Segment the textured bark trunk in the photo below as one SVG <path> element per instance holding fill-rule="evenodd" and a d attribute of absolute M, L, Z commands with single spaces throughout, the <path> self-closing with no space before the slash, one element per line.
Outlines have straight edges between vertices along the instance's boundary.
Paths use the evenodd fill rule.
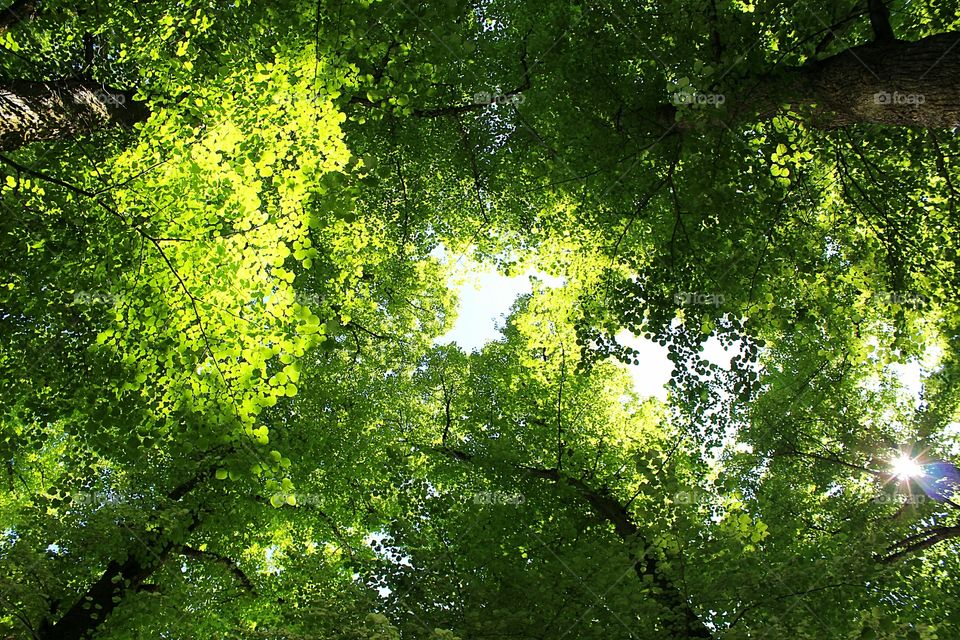
<path fill-rule="evenodd" d="M 714 94 L 676 94 L 673 104 L 662 105 L 652 120 L 648 117 L 639 120 L 658 123 L 662 131 L 672 129 L 681 132 L 692 129 L 699 122 L 714 126 L 732 126 L 770 119 L 787 106 L 809 110 L 807 124 L 813 128 L 830 129 L 859 124 L 951 128 L 960 126 L 960 31 L 930 36 L 914 42 L 891 40 L 877 41 L 845 50 L 829 58 L 808 65 L 775 70 L 761 76 L 746 79 L 740 89 L 728 95 Z M 678 97 L 705 104 L 678 123 L 676 119 Z M 726 111 L 711 109 L 710 104 L 725 104 Z"/>
<path fill-rule="evenodd" d="M 877 42 L 849 49 L 809 67 L 793 70 L 786 87 L 798 90 L 799 103 L 816 104 L 812 125 L 821 128 L 833 128 L 863 123 L 897 126 L 948 128 L 960 126 L 960 33 L 952 32 L 931 36 L 915 42 L 895 41 Z"/>
<path fill-rule="evenodd" d="M 112 124 L 127 126 L 143 121 L 149 116 L 149 111 L 144 104 L 132 101 L 132 93 L 103 86 L 91 81 L 69 79 L 49 82 L 24 81 L 20 80 L 0 81 L 0 150 L 11 150 L 33 142 L 70 138 L 89 133 Z"/>

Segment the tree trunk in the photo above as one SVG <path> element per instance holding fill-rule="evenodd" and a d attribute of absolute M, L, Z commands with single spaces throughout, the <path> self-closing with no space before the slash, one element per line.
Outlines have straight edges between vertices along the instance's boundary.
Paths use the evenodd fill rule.
<path fill-rule="evenodd" d="M 662 104 L 652 118 L 638 118 L 638 122 L 657 122 L 661 132 L 672 130 L 679 133 L 694 128 L 698 122 L 711 126 L 733 126 L 770 119 L 789 105 L 796 111 L 807 114 L 807 125 L 814 128 L 831 129 L 858 124 L 944 128 L 960 127 L 960 31 L 930 36 L 917 41 L 882 40 L 847 49 L 829 58 L 802 66 L 779 69 L 744 81 L 743 85 L 729 95 L 708 93 L 675 94 L 673 104 Z M 701 104 L 678 122 L 676 118 L 678 106 L 684 102 Z"/>
<path fill-rule="evenodd" d="M 159 566 L 163 559 L 150 563 L 142 563 L 132 557 L 121 563 L 112 561 L 94 584 L 53 624 L 48 619 L 40 628 L 36 636 L 40 640 L 80 640 L 97 629 L 110 615 L 129 591 L 137 591 Z M 161 552 L 166 556 L 169 547 Z"/>
<path fill-rule="evenodd" d="M 960 33 L 952 32 L 931 36 L 915 42 L 893 41 L 876 42 L 849 49 L 808 67 L 791 70 L 787 87 L 797 90 L 798 103 L 815 105 L 814 116 L 810 124 L 819 128 L 833 128 L 862 123 L 939 128 L 960 127 Z M 783 98 L 794 103 L 788 92 Z"/>
<path fill-rule="evenodd" d="M 86 134 L 113 124 L 129 127 L 146 119 L 150 112 L 144 104 L 132 101 L 132 93 L 103 86 L 92 81 L 68 79 L 45 82 L 16 80 L 0 81 L 0 151 L 12 150 L 33 142 L 70 138 Z"/>
<path fill-rule="evenodd" d="M 164 532 L 158 529 L 151 534 L 141 533 L 140 537 L 134 537 L 135 546 L 144 548 L 140 558 L 130 552 L 125 558 L 111 560 L 104 571 L 91 586 L 82 593 L 62 615 L 56 616 L 63 602 L 56 602 L 51 610 L 51 616 L 43 620 L 34 636 L 38 640 L 81 640 L 94 634 L 128 594 L 145 589 L 145 582 L 162 566 L 170 552 L 181 544 L 165 538 Z M 166 497 L 171 500 L 179 501 L 202 482 L 212 476 L 213 468 L 196 475 L 173 489 Z M 185 538 L 199 526 L 202 520 L 199 508 L 194 507 L 188 510 L 187 520 L 183 529 Z"/>

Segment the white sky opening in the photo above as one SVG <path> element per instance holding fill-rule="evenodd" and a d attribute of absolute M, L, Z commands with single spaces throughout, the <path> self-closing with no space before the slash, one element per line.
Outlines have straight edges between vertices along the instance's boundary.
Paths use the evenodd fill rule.
<path fill-rule="evenodd" d="M 531 293 L 533 289 L 531 280 L 534 276 L 550 287 L 558 287 L 564 285 L 564 279 L 531 269 L 517 276 L 507 276 L 498 272 L 494 266 L 479 263 L 461 254 L 453 265 L 453 272 L 447 285 L 456 290 L 459 300 L 457 319 L 452 329 L 435 340 L 436 344 L 455 343 L 467 352 L 480 349 L 485 345 L 502 337 L 501 329 L 512 305 L 519 296 Z M 451 258 L 443 246 L 439 246 L 430 254 L 442 262 L 448 263 Z"/>
<path fill-rule="evenodd" d="M 458 256 L 448 286 L 457 290 L 459 301 L 457 320 L 451 330 L 436 340 L 437 344 L 455 343 L 466 351 L 479 350 L 486 344 L 501 338 L 502 323 L 517 297 L 532 292 L 531 278 L 535 277 L 551 287 L 563 286 L 564 279 L 531 269 L 520 275 L 508 276 L 498 273 L 494 266 L 481 264 L 464 256 Z M 654 342 L 625 333 L 618 336 L 640 352 L 640 364 L 627 366 L 633 378 L 635 391 L 642 397 L 653 396 L 665 401 L 667 395 L 665 384 L 669 381 L 672 371 L 672 364 L 667 357 L 667 350 Z M 445 262 L 451 258 L 442 246 L 431 252 L 434 257 Z M 723 360 L 724 352 L 718 342 L 707 357 Z M 725 359 L 728 367 L 732 351 Z"/>

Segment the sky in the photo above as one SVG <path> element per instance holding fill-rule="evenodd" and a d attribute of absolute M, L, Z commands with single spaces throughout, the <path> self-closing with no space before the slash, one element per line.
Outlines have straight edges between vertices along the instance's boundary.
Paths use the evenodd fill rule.
<path fill-rule="evenodd" d="M 455 342 L 466 351 L 478 349 L 488 342 L 501 338 L 498 326 L 502 326 L 503 320 L 517 297 L 532 291 L 530 278 L 535 272 L 529 272 L 521 276 L 509 277 L 499 274 L 492 270 L 482 270 L 466 275 L 463 282 L 458 286 L 460 301 L 459 313 L 454 328 L 437 341 L 442 343 Z"/>

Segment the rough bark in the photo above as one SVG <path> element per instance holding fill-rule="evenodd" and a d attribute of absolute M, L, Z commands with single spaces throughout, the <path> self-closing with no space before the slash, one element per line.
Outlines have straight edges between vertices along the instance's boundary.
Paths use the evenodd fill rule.
<path fill-rule="evenodd" d="M 798 90 L 797 103 L 816 105 L 812 125 L 822 128 L 832 128 L 864 123 L 894 126 L 914 126 L 932 128 L 950 128 L 960 126 L 960 32 L 951 32 L 931 36 L 915 42 L 892 40 L 878 41 L 849 49 L 816 64 L 791 71 L 787 78 L 787 88 Z"/>
<path fill-rule="evenodd" d="M 873 124 L 897 127 L 952 128 L 960 126 L 960 31 L 934 35 L 912 42 L 886 38 L 845 50 L 831 57 L 802 66 L 780 69 L 746 80 L 739 88 L 721 97 L 726 109 L 715 109 L 708 104 L 676 122 L 677 107 L 673 104 L 662 105 L 654 115 L 662 131 L 671 130 L 677 132 L 693 129 L 697 122 L 718 126 L 734 126 L 773 118 L 788 104 L 794 110 L 803 110 L 808 114 L 807 124 L 813 128 L 831 129 L 860 124 Z M 652 122 L 641 112 L 634 112 L 639 122 Z M 702 94 L 715 100 L 722 94 Z"/>
<path fill-rule="evenodd" d="M 47 82 L 16 80 L 0 81 L 0 151 L 12 150 L 33 142 L 70 138 L 86 134 L 113 124 L 129 127 L 146 119 L 150 112 L 143 103 L 132 101 L 133 93 L 107 87 L 88 80 L 67 79 Z"/>

